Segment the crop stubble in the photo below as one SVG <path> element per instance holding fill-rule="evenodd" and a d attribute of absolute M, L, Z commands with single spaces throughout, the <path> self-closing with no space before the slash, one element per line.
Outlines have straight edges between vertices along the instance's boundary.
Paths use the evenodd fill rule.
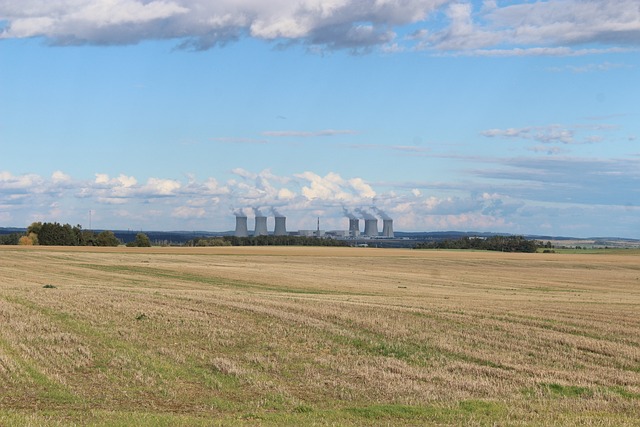
<path fill-rule="evenodd" d="M 179 424 L 214 419 L 231 422 L 371 424 L 382 418 L 391 423 L 430 422 L 492 424 L 594 423 L 605 425 L 636 424 L 640 414 L 640 261 L 637 252 L 596 255 L 524 254 L 336 248 L 153 248 L 149 249 L 1 248 L 0 253 L 0 422 L 23 421 L 38 408 L 72 421 L 99 423 L 119 417 L 131 421 L 157 416 Z"/>

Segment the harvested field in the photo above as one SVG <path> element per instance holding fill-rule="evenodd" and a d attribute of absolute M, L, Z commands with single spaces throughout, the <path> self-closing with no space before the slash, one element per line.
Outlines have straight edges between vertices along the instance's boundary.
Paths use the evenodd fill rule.
<path fill-rule="evenodd" d="M 628 250 L 598 254 L 518 254 L 349 248 L 86 248 L 0 247 L 0 425 L 495 425 L 640 425 L 640 252 Z"/>

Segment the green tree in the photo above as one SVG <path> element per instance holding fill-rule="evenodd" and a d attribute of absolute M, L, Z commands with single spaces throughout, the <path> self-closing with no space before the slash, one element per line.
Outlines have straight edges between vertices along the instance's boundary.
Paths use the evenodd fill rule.
<path fill-rule="evenodd" d="M 33 222 L 32 224 L 28 226 L 26 234 L 28 235 L 31 233 L 33 233 L 37 235 L 39 233 L 42 226 L 42 222 Z"/>
<path fill-rule="evenodd" d="M 18 245 L 20 238 L 24 236 L 23 234 L 19 233 L 13 233 L 9 234 L 0 236 L 0 245 Z"/>
<path fill-rule="evenodd" d="M 80 238 L 82 243 L 81 244 L 85 246 L 96 246 L 96 239 L 97 235 L 92 231 L 86 230 L 82 230 L 81 232 L 81 236 Z"/>
<path fill-rule="evenodd" d="M 120 240 L 116 237 L 112 231 L 101 231 L 96 237 L 95 242 L 95 246 L 117 246 L 121 244 Z"/>
<path fill-rule="evenodd" d="M 135 240 L 126 244 L 127 247 L 151 247 L 151 243 L 149 238 L 148 237 L 145 233 L 137 233 Z"/>
<path fill-rule="evenodd" d="M 37 236 L 37 240 L 40 245 L 76 246 L 79 242 L 73 229 L 69 224 L 62 225 L 56 222 L 50 223 L 45 222 L 41 224 L 39 231 L 33 231 Z M 27 230 L 30 231 L 31 227 Z"/>

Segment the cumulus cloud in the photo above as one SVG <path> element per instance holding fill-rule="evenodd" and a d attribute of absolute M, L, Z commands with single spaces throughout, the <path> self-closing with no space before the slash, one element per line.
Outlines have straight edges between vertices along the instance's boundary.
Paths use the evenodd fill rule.
<path fill-rule="evenodd" d="M 329 173 L 324 178 L 312 172 L 307 171 L 301 174 L 297 174 L 296 177 L 306 180 L 309 184 L 302 188 L 302 194 L 308 199 L 338 200 L 343 201 L 350 199 L 350 194 L 345 191 L 343 187 L 345 183 L 341 176 L 335 173 Z"/>
<path fill-rule="evenodd" d="M 68 175 L 61 171 L 55 171 L 52 175 L 51 177 L 54 184 L 63 184 L 70 183 L 72 182 L 72 178 Z"/>
<path fill-rule="evenodd" d="M 323 175 L 310 171 L 282 177 L 269 170 L 258 171 L 236 170 L 234 178 L 223 181 L 210 177 L 198 180 L 193 174 L 179 180 L 153 176 L 141 182 L 135 176 L 98 174 L 91 180 L 77 180 L 61 171 L 45 177 L 33 174 L 17 175 L 7 171 L 0 172 L 0 207 L 6 221 L 20 219 L 82 223 L 87 220 L 87 210 L 93 211 L 93 226 L 145 229 L 183 229 L 184 224 L 204 230 L 220 231 L 233 228 L 232 208 L 235 214 L 254 215 L 250 208 L 275 209 L 286 213 L 291 229 L 306 228 L 320 215 L 324 227 L 346 228 L 345 214 L 373 215 L 393 217 L 398 230 L 442 230 L 514 232 L 535 233 L 543 223 L 568 225 L 576 222 L 576 215 L 589 211 L 606 219 L 605 212 L 627 222 L 627 229 L 637 229 L 637 209 L 628 207 L 640 206 L 640 159 L 628 160 L 536 156 L 516 158 L 473 158 L 477 169 L 467 170 L 468 181 L 448 182 L 378 183 L 374 185 L 359 177 L 345 177 L 332 171 Z M 594 224 L 616 223 L 620 221 L 599 221 Z M 621 225 L 610 230 L 626 229 Z M 597 204 L 598 210 L 589 208 Z"/>
<path fill-rule="evenodd" d="M 140 189 L 143 195 L 152 196 L 170 196 L 175 195 L 176 191 L 180 189 L 182 186 L 180 182 L 173 180 L 154 178 L 149 178 L 146 185 Z"/>
<path fill-rule="evenodd" d="M 376 195 L 376 193 L 369 184 L 366 183 L 363 179 L 359 178 L 352 178 L 348 182 L 352 189 L 354 189 L 360 197 L 367 198 L 374 198 Z"/>
<path fill-rule="evenodd" d="M 338 202 L 342 204 L 361 204 L 365 201 L 375 197 L 376 193 L 370 185 L 360 178 L 355 178 L 347 180 L 343 178 L 338 174 L 333 172 L 329 173 L 323 177 L 312 172 L 308 171 L 294 176 L 308 182 L 301 189 L 302 195 L 308 200 L 320 200 L 329 203 L 334 204 Z"/>
<path fill-rule="evenodd" d="M 184 219 L 201 218 L 205 217 L 206 213 L 205 209 L 201 207 L 196 207 L 180 206 L 175 208 L 174 208 L 171 215 L 176 218 Z"/>
<path fill-rule="evenodd" d="M 6 192 L 19 191 L 17 192 L 35 191 L 39 188 L 41 188 L 45 182 L 43 178 L 35 174 L 14 175 L 10 172 L 6 171 L 0 171 L 0 192 Z"/>
<path fill-rule="evenodd" d="M 0 2 L 0 18 L 8 22 L 0 34 L 2 38 L 46 37 L 56 44 L 113 44 L 136 43 L 146 39 L 180 39 L 181 47 L 203 49 L 225 44 L 245 36 L 268 40 L 297 42 L 334 49 L 346 49 L 359 50 L 387 43 L 395 38 L 392 27 L 422 21 L 433 11 L 448 0 L 406 0 L 401 2 L 385 0 L 326 0 L 276 1 L 266 2 L 259 0 L 233 1 L 181 0 L 52 0 L 45 2 L 38 0 L 22 0 L 19 4 L 7 0 Z"/>
<path fill-rule="evenodd" d="M 636 0 L 552 0 L 517 3 L 485 1 L 477 8 L 469 1 L 445 0 L 324 0 L 277 1 L 247 0 L 240 1 L 178 0 L 26 0 L 20 1 L 2 0 L 0 4 L 0 21 L 6 22 L 0 33 L 1 38 L 45 37 L 54 45 L 101 44 L 134 44 L 145 40 L 174 39 L 180 48 L 201 50 L 223 45 L 248 37 L 274 42 L 282 46 L 300 43 L 307 46 L 310 51 L 343 49 L 354 53 L 366 53 L 377 47 L 386 53 L 402 52 L 412 48 L 483 56 L 540 55 L 581 55 L 637 48 L 640 44 L 640 11 Z M 409 37 L 399 38 L 397 34 L 410 25 L 419 27 Z M 448 20 L 444 26 L 435 18 L 438 11 Z"/>

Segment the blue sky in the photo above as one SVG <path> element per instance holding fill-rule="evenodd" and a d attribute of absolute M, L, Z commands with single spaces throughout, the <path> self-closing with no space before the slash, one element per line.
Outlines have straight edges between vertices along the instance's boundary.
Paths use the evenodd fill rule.
<path fill-rule="evenodd" d="M 640 5 L 637 0 L 459 1 L 437 0 L 303 0 L 299 1 L 111 0 L 0 0 L 0 226 L 25 226 L 36 220 L 88 225 L 90 210 L 93 228 L 160 230 L 228 230 L 234 227 L 233 211 L 243 208 L 250 217 L 255 206 L 267 213 L 274 208 L 287 216 L 289 230 L 314 228 L 317 215 L 325 229 L 346 229 L 345 211 L 381 209 L 394 219 L 396 231 L 462 230 L 554 235 L 640 237 Z"/>

